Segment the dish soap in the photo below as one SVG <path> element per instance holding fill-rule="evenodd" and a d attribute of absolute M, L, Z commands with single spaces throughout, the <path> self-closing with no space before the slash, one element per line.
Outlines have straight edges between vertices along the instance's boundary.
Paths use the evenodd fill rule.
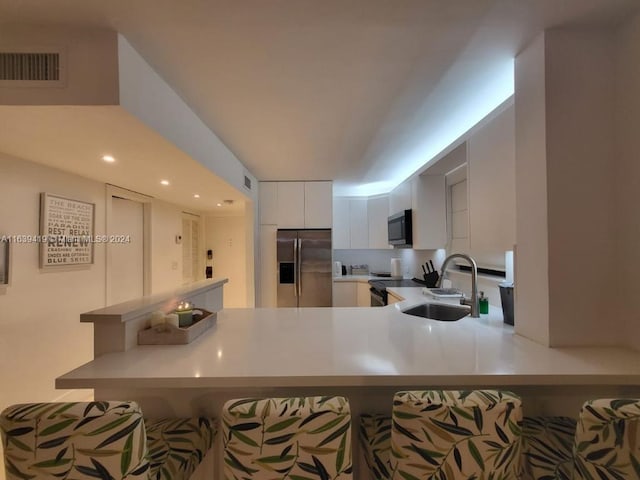
<path fill-rule="evenodd" d="M 484 292 L 482 290 L 480 293 L 480 297 L 478 301 L 479 303 L 479 313 L 482 314 L 488 314 L 489 312 L 489 305 L 488 298 L 484 296 Z"/>

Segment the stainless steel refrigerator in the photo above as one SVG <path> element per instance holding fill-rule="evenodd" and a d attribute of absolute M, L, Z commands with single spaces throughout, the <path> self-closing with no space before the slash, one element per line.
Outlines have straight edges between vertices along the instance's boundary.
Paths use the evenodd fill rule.
<path fill-rule="evenodd" d="M 332 307 L 332 268 L 331 229 L 290 230 L 283 229 L 277 231 L 277 307 Z"/>

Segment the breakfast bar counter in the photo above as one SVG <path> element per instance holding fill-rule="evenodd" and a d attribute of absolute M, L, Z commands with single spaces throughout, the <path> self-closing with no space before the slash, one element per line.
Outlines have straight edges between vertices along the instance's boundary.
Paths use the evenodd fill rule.
<path fill-rule="evenodd" d="M 492 306 L 489 314 L 476 318 L 466 317 L 454 322 L 444 322 L 412 316 L 400 311 L 410 305 L 426 301 L 419 288 L 396 288 L 393 293 L 404 298 L 403 302 L 379 308 L 332 308 L 224 309 L 219 312 L 216 325 L 189 345 L 144 345 L 106 354 L 56 379 L 56 386 L 62 389 L 195 388 L 223 390 L 308 388 L 381 387 L 391 390 L 418 386 L 435 386 L 556 387 L 563 390 L 572 387 L 610 387 L 634 389 L 640 385 L 640 352 L 612 347 L 548 348 L 515 334 L 513 328 L 503 324 L 500 309 Z"/>
<path fill-rule="evenodd" d="M 137 400 L 148 417 L 208 415 L 219 418 L 223 403 L 232 398 L 319 395 L 343 395 L 349 399 L 354 422 L 362 412 L 389 412 L 394 391 L 410 389 L 441 388 L 503 388 L 521 395 L 526 415 L 576 415 L 585 399 L 600 397 L 640 396 L 640 351 L 614 347 L 548 348 L 515 334 L 513 327 L 503 324 L 500 308 L 491 306 L 489 315 L 444 322 L 404 314 L 402 310 L 428 300 L 418 288 L 393 288 L 391 293 L 405 300 L 395 304 L 376 308 L 290 308 L 224 309 L 220 303 L 216 324 L 188 345 L 132 345 L 131 341 L 105 344 L 103 352 L 92 361 L 56 379 L 58 389 L 93 389 L 96 400 L 123 399 Z M 214 452 L 196 478 L 221 478 L 220 465 L 221 445 L 216 443 Z M 364 478 L 357 460 L 358 445 L 354 441 L 354 478 Z M 217 299 L 220 295 L 222 282 L 208 285 Z M 142 328 L 142 321 L 138 316 L 137 327 Z"/>

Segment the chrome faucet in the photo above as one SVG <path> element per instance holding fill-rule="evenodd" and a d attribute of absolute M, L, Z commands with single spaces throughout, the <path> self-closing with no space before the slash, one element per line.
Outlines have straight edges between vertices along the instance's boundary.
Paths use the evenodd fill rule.
<path fill-rule="evenodd" d="M 436 283 L 436 288 L 440 288 L 445 275 L 448 264 L 453 258 L 460 258 L 465 260 L 471 265 L 471 277 L 472 281 L 471 290 L 471 299 L 468 300 L 463 297 L 460 301 L 460 304 L 465 305 L 469 305 L 471 308 L 471 317 L 479 318 L 479 309 L 477 285 L 477 266 L 475 261 L 471 256 L 464 254 L 456 253 L 448 256 L 443 263 L 440 277 Z"/>

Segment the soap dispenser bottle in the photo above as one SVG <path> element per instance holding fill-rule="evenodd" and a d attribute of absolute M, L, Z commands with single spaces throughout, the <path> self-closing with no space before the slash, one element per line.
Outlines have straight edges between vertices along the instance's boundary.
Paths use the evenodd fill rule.
<path fill-rule="evenodd" d="M 489 312 L 489 305 L 488 298 L 484 296 L 484 292 L 482 291 L 481 290 L 480 295 L 478 302 L 479 304 L 479 313 L 482 314 L 488 314 Z"/>

